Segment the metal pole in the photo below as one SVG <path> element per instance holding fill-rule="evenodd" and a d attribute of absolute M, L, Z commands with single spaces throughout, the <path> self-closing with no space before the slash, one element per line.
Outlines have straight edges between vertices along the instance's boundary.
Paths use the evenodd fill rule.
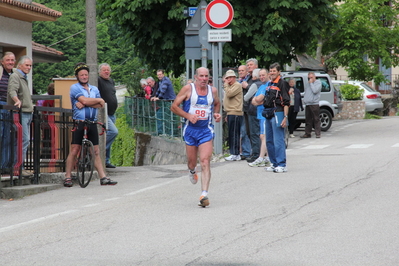
<path fill-rule="evenodd" d="M 219 62 L 222 58 L 219 58 L 220 54 L 218 50 L 218 46 L 217 43 L 213 43 L 212 46 L 212 57 L 213 79 L 215 86 L 218 90 L 218 95 L 221 103 L 220 112 L 222 114 L 223 89 L 221 77 L 219 74 L 221 73 L 221 69 L 219 69 Z M 215 123 L 215 129 L 214 150 L 215 154 L 221 154 L 223 151 L 223 118 L 219 123 Z"/>

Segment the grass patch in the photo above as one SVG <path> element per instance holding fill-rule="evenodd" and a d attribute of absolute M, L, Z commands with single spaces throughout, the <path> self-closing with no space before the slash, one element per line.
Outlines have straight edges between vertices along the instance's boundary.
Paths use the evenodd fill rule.
<path fill-rule="evenodd" d="M 382 117 L 378 115 L 366 112 L 364 119 L 381 119 Z"/>

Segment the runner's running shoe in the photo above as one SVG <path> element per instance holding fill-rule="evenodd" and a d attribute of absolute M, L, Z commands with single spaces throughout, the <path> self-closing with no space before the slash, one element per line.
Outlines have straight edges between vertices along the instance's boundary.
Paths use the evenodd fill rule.
<path fill-rule="evenodd" d="M 196 184 L 198 180 L 198 176 L 196 172 L 194 170 L 194 173 L 191 172 L 191 170 L 189 170 L 189 178 L 192 184 Z"/>
<path fill-rule="evenodd" d="M 247 164 L 252 167 L 261 166 L 260 164 L 264 163 L 263 162 L 263 158 L 259 157 L 256 159 L 256 160 L 250 163 Z"/>
<path fill-rule="evenodd" d="M 200 202 L 199 200 L 198 206 L 200 206 L 204 208 L 208 206 L 209 206 L 209 200 L 207 196 L 201 196 L 200 198 Z"/>

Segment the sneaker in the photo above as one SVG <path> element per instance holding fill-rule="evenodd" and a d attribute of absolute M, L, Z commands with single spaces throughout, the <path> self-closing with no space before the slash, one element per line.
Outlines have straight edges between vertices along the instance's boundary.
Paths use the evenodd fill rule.
<path fill-rule="evenodd" d="M 271 166 L 265 168 L 264 167 L 265 171 L 270 172 L 274 172 L 275 168 L 272 164 Z"/>
<path fill-rule="evenodd" d="M 265 167 L 270 165 L 270 161 L 266 158 L 263 158 L 262 162 L 257 166 L 260 167 Z"/>
<path fill-rule="evenodd" d="M 307 134 L 303 134 L 305 135 L 300 136 L 300 138 L 311 138 L 311 135 Z"/>
<path fill-rule="evenodd" d="M 119 182 L 111 180 L 110 178 L 104 177 L 100 179 L 100 184 L 103 185 L 115 185 Z"/>
<path fill-rule="evenodd" d="M 241 159 L 240 155 L 231 155 L 227 157 L 224 159 L 227 161 L 237 161 L 241 160 Z"/>
<path fill-rule="evenodd" d="M 189 170 L 189 178 L 192 184 L 196 184 L 198 180 L 198 176 L 196 172 L 194 170 L 194 173 L 191 172 L 191 170 Z"/>
<path fill-rule="evenodd" d="M 288 136 L 291 138 L 295 138 L 295 135 L 291 134 Z"/>
<path fill-rule="evenodd" d="M 250 163 L 247 164 L 252 167 L 258 166 L 263 163 L 263 158 L 259 157 L 256 159 L 256 160 Z"/>
<path fill-rule="evenodd" d="M 204 208 L 207 206 L 209 206 L 209 200 L 207 196 L 202 196 L 201 195 L 200 200 L 198 204 L 198 206 L 200 206 Z"/>
<path fill-rule="evenodd" d="M 287 167 L 283 167 L 279 166 L 277 168 L 276 166 L 273 172 L 276 173 L 282 173 L 287 172 Z"/>

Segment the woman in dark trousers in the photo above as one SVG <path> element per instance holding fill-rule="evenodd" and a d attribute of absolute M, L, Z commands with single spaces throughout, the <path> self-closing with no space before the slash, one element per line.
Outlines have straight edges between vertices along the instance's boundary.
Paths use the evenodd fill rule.
<path fill-rule="evenodd" d="M 290 91 L 289 89 L 290 100 L 290 104 L 288 116 L 289 126 L 289 133 L 291 138 L 294 138 L 293 132 L 294 132 L 296 124 L 296 118 L 299 111 L 299 110 L 303 111 L 304 110 L 302 104 L 301 96 L 300 92 L 295 86 L 296 79 L 292 78 L 289 81 Z"/>

